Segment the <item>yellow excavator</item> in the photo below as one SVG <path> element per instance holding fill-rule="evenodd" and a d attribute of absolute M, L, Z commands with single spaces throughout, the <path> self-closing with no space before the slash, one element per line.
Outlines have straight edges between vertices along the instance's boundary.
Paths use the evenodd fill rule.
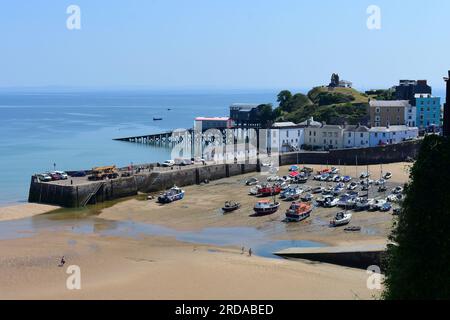
<path fill-rule="evenodd" d="M 89 177 L 89 180 L 96 180 L 113 179 L 119 177 L 119 174 L 117 169 L 116 166 L 106 166 L 102 167 L 96 167 L 92 169 L 92 173 Z"/>

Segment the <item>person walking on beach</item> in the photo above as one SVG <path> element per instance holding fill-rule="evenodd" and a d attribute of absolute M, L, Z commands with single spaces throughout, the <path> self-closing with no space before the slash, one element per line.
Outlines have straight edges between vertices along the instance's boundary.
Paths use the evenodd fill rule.
<path fill-rule="evenodd" d="M 245 247 L 243 245 L 241 252 L 242 256 L 243 255 L 245 251 Z"/>
<path fill-rule="evenodd" d="M 64 256 L 62 256 L 59 266 L 59 267 L 63 267 L 66 261 L 65 262 Z"/>
<path fill-rule="evenodd" d="M 252 250 L 250 247 L 248 253 L 249 251 L 249 257 L 253 256 L 252 255 Z"/>

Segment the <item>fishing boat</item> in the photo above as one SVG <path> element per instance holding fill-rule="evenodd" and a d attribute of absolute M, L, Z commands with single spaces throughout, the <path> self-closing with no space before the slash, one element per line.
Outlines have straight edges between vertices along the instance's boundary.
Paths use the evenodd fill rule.
<path fill-rule="evenodd" d="M 280 205 L 280 203 L 275 201 L 275 199 L 272 203 L 270 200 L 266 199 L 267 200 L 262 200 L 257 202 L 254 207 L 255 214 L 256 216 L 260 216 L 269 215 L 274 213 L 279 209 Z"/>
<path fill-rule="evenodd" d="M 282 189 L 280 185 L 276 184 L 272 186 L 265 184 L 267 185 L 263 185 L 258 191 L 258 195 L 263 197 L 277 195 L 281 193 Z"/>
<path fill-rule="evenodd" d="M 351 213 L 343 212 L 338 212 L 335 217 L 330 223 L 331 226 L 335 227 L 349 224 L 351 220 L 352 216 L 352 214 Z"/>
<path fill-rule="evenodd" d="M 370 209 L 370 207 L 374 202 L 374 200 L 372 199 L 362 198 L 358 198 L 355 204 L 355 210 L 358 211 L 366 211 Z"/>
<path fill-rule="evenodd" d="M 158 117 L 153 117 L 153 121 L 159 121 L 164 120 L 162 118 Z"/>
<path fill-rule="evenodd" d="M 287 221 L 291 221 L 296 222 L 302 221 L 310 217 L 310 215 L 313 209 L 312 205 L 308 203 L 297 202 L 293 202 L 290 207 L 285 213 Z"/>
<path fill-rule="evenodd" d="M 239 209 L 241 205 L 240 204 L 240 203 L 233 202 L 231 201 L 227 201 L 226 203 L 225 201 L 224 207 L 221 209 L 226 213 L 227 213 L 235 211 Z"/>
<path fill-rule="evenodd" d="M 175 186 L 171 188 L 171 189 L 160 195 L 159 194 L 158 201 L 160 203 L 170 203 L 179 200 L 183 199 L 185 192 L 185 191 L 178 187 Z"/>

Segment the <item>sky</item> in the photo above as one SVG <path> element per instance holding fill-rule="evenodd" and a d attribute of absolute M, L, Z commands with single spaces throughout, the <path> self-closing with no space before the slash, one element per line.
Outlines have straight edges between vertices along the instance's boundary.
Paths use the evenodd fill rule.
<path fill-rule="evenodd" d="M 444 88 L 442 78 L 450 68 L 450 0 L 339 0 L 122 0 L 34 0 L 0 0 L 0 88 L 27 87 L 84 87 L 88 88 L 141 87 L 156 89 L 187 88 L 232 89 L 284 89 L 307 88 L 328 83 L 332 72 L 338 72 L 342 78 L 353 82 L 355 87 L 363 89 L 391 87 L 401 79 L 427 79 L 434 88 Z M 81 30 L 69 30 L 66 26 L 67 6 L 78 5 L 81 11 Z M 381 9 L 381 29 L 371 31 L 367 26 L 368 14 L 367 9 L 372 4 Z"/>

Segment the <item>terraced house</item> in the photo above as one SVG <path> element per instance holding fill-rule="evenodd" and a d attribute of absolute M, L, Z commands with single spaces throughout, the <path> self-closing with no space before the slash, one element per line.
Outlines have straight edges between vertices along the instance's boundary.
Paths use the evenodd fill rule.
<path fill-rule="evenodd" d="M 441 104 L 440 97 L 435 97 L 430 94 L 415 94 L 416 104 L 416 123 L 419 128 L 424 129 L 434 125 L 435 126 L 441 126 Z"/>

